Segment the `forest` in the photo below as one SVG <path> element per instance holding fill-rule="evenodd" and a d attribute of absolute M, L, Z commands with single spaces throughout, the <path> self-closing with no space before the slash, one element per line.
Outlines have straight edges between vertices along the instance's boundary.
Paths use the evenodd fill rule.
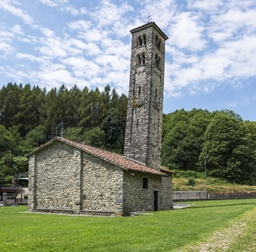
<path fill-rule="evenodd" d="M 0 89 L 0 184 L 9 184 L 15 173 L 28 170 L 26 154 L 55 136 L 60 136 L 119 153 L 123 151 L 127 102 L 127 98 L 124 94 L 120 95 L 108 85 L 101 91 L 97 88 L 91 91 L 86 87 L 81 91 L 76 85 L 69 90 L 63 85 L 59 89 L 53 88 L 48 91 L 37 86 L 8 83 Z M 245 121 L 232 110 L 210 111 L 199 109 L 193 109 L 189 112 L 182 109 L 163 115 L 162 149 L 161 164 L 172 170 L 181 170 L 204 171 L 207 163 L 207 174 L 231 182 L 251 185 L 256 183 L 256 122 Z"/>

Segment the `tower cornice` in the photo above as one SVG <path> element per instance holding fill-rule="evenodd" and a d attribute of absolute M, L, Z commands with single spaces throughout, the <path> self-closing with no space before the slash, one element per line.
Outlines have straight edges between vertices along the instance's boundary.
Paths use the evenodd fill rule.
<path fill-rule="evenodd" d="M 150 27 L 153 26 L 166 41 L 168 38 L 168 36 L 159 28 L 155 22 L 151 22 L 149 23 L 148 23 L 138 27 L 131 30 L 130 29 L 130 33 L 132 33 L 132 34 L 140 31 L 141 30 L 145 30 L 145 29 Z"/>

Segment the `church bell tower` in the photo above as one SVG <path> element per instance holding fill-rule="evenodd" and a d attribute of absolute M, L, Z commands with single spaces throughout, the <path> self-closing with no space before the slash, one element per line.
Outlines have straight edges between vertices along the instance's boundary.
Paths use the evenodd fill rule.
<path fill-rule="evenodd" d="M 130 69 L 129 93 L 128 98 L 127 114 L 125 138 L 124 156 L 142 163 L 149 167 L 159 170 L 160 168 L 161 143 L 162 127 L 164 77 L 165 55 L 165 42 L 168 38 L 158 26 L 153 22 L 151 22 L 131 30 L 132 38 L 131 58 Z"/>

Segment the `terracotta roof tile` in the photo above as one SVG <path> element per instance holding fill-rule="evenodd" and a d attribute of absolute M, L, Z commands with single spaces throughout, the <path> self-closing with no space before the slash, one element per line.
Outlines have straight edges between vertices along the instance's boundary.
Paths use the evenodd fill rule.
<path fill-rule="evenodd" d="M 137 172 L 141 172 L 146 173 L 163 176 L 168 176 L 167 173 L 167 169 L 165 174 L 163 171 L 162 167 L 159 171 L 148 167 L 140 163 L 127 158 L 125 156 L 115 153 L 104 150 L 94 147 L 73 141 L 64 138 L 58 137 L 56 137 L 51 140 L 45 144 L 37 148 L 33 151 L 26 155 L 28 156 L 28 157 L 52 144 L 53 142 L 58 141 L 62 142 L 81 150 L 96 157 L 100 158 L 104 160 L 120 167 L 126 170 Z"/>

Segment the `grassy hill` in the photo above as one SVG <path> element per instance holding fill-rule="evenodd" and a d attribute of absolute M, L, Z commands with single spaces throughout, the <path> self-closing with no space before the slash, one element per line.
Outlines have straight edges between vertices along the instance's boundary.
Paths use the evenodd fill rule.
<path fill-rule="evenodd" d="M 218 178 L 208 177 L 205 181 L 204 177 L 204 173 L 200 172 L 190 171 L 180 171 L 176 170 L 174 175 L 173 176 L 173 191 L 188 191 L 190 190 L 195 191 L 199 191 L 207 189 L 208 192 L 221 193 L 249 193 L 256 192 L 256 185 L 251 186 L 247 185 L 242 185 L 233 183 L 229 183 L 224 180 L 222 180 Z"/>

